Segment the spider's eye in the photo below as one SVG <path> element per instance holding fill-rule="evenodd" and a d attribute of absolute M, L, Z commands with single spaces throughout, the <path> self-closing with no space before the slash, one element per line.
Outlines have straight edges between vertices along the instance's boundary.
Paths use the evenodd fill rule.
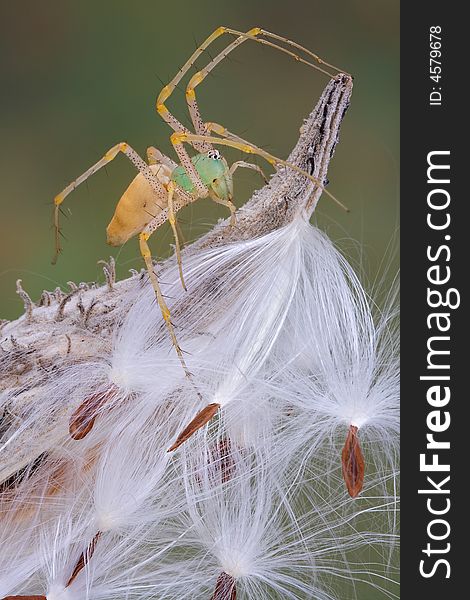
<path fill-rule="evenodd" d="M 220 160 L 221 158 L 221 156 L 218 150 L 214 149 L 215 150 L 209 150 L 207 154 L 208 158 L 216 160 Z"/>

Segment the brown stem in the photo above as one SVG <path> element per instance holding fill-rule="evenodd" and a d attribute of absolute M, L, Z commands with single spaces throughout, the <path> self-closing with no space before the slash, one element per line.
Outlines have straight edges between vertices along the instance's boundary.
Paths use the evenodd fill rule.
<path fill-rule="evenodd" d="M 343 477 L 350 495 L 353 499 L 360 493 L 363 487 L 365 464 L 357 433 L 358 429 L 355 425 L 350 425 L 346 441 L 342 450 L 342 467 Z"/>
<path fill-rule="evenodd" d="M 217 403 L 213 403 L 208 405 L 200 411 L 197 414 L 184 430 L 179 435 L 174 443 L 167 451 L 171 452 L 175 450 L 180 446 L 198 430 L 208 423 L 221 406 Z"/>

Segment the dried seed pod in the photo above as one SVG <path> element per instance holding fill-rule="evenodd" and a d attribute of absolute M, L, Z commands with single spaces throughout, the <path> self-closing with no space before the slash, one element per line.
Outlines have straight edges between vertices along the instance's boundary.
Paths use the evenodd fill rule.
<path fill-rule="evenodd" d="M 179 435 L 173 445 L 167 451 L 171 452 L 175 450 L 180 446 L 198 430 L 208 423 L 216 413 L 220 407 L 220 404 L 216 403 L 211 403 L 201 410 L 197 414 L 189 424 Z"/>
<path fill-rule="evenodd" d="M 117 387 L 113 385 L 106 390 L 92 395 L 85 399 L 73 413 L 70 419 L 69 426 L 69 433 L 74 440 L 81 440 L 90 432 L 94 425 L 95 420 L 101 408 L 105 406 L 107 402 L 115 396 L 117 391 Z"/>
<path fill-rule="evenodd" d="M 219 576 L 217 580 L 215 590 L 211 600 L 236 600 L 236 583 L 234 578 L 223 571 Z"/>
<path fill-rule="evenodd" d="M 353 499 L 360 493 L 363 487 L 365 464 L 357 433 L 358 429 L 355 425 L 350 425 L 345 444 L 342 450 L 342 467 L 343 477 L 350 495 Z"/>

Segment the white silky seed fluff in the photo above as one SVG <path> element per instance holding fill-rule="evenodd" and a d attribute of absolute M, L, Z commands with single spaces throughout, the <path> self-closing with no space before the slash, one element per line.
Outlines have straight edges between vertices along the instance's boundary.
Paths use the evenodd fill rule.
<path fill-rule="evenodd" d="M 57 320 L 63 319 L 67 333 L 58 359 L 52 344 L 33 391 L 18 390 L 19 402 L 12 402 L 16 373 L 0 398 L 6 413 L 0 451 L 15 451 L 21 467 L 31 465 L 0 496 L 0 594 L 42 594 L 54 600 L 138 598 L 210 598 L 223 568 L 235 579 L 239 598 L 339 598 L 341 582 L 348 581 L 351 588 L 363 580 L 379 590 L 389 585 L 388 550 L 395 545 L 396 489 L 387 490 L 396 477 L 397 400 L 396 332 L 388 323 L 389 309 L 376 321 L 368 298 L 352 270 L 325 236 L 306 222 L 322 190 L 295 173 L 282 168 L 238 215 L 237 229 L 219 225 L 182 258 L 189 293 L 183 294 L 176 269 L 166 269 L 161 276 L 178 334 L 202 401 L 185 377 L 166 333 L 151 287 L 137 276 L 119 285 L 119 291 L 90 288 L 83 293 L 83 315 L 92 310 L 87 326 L 78 331 L 69 325 L 69 314 L 82 314 L 80 293 L 70 298 L 62 308 L 52 305 L 30 311 L 32 320 L 40 309 L 55 332 Z M 302 130 L 300 141 L 289 159 L 302 168 L 314 167 L 314 174 L 323 182 L 352 86 L 343 74 L 331 81 Z M 339 452 L 349 423 L 361 406 L 361 433 L 369 440 L 364 492 L 352 502 L 342 482 Z M 82 440 L 70 440 L 67 422 L 72 411 L 93 394 L 107 390 L 113 384 L 120 389 L 99 413 L 92 431 Z M 200 407 L 217 400 L 223 405 L 217 416 L 172 455 L 164 452 Z M 64 587 L 80 557 L 86 551 L 99 526 L 104 529 L 89 560 L 70 586 Z M 11 325 L 4 329 L 5 362 L 16 351 Z M 354 564 L 355 550 L 375 551 L 369 563 Z M 30 458 L 18 451 L 19 441 L 28 439 Z M 40 336 L 31 328 L 30 338 L 19 340 L 24 345 Z M 0 466 L 4 473 L 12 473 L 10 463 Z M 71 343 L 74 362 L 67 358 Z"/>

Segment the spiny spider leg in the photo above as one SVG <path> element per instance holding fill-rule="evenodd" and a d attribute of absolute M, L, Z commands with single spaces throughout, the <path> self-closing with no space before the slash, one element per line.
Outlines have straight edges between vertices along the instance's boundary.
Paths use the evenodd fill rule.
<path fill-rule="evenodd" d="M 208 197 L 209 193 L 209 189 L 203 182 L 194 165 L 187 151 L 182 144 L 174 141 L 173 139 L 173 135 L 179 135 L 179 133 L 175 133 L 169 138 L 179 159 L 181 165 L 185 170 L 194 188 L 193 196 L 194 193 L 195 199 Z M 181 133 L 181 135 L 187 135 L 192 136 L 191 132 Z M 205 136 L 198 136 L 198 139 L 204 139 Z"/>
<path fill-rule="evenodd" d="M 205 124 L 207 131 L 208 136 L 211 132 L 215 132 L 216 134 L 239 143 L 247 145 L 254 145 L 249 142 L 243 138 L 231 132 L 226 128 L 218 123 L 212 122 L 206 122 Z"/>
<path fill-rule="evenodd" d="M 168 167 L 172 171 L 179 165 L 169 157 L 164 154 L 156 148 L 152 146 L 147 148 L 147 158 L 149 165 L 162 164 Z"/>
<path fill-rule="evenodd" d="M 230 211 L 230 226 L 234 226 L 236 222 L 235 211 L 236 213 L 236 207 L 231 200 L 227 200 L 217 197 L 211 190 L 209 193 L 211 199 L 215 202 L 222 205 L 227 207 Z"/>
<path fill-rule="evenodd" d="M 237 168 L 248 168 L 257 171 L 261 176 L 266 184 L 270 183 L 262 169 L 258 165 L 244 161 L 240 160 L 232 164 L 229 171 L 232 177 Z"/>
<path fill-rule="evenodd" d="M 66 197 L 82 183 L 99 170 L 113 160 L 121 152 L 129 159 L 149 183 L 157 198 L 161 199 L 166 203 L 166 193 L 163 187 L 149 167 L 145 162 L 131 146 L 125 142 L 122 142 L 109 149 L 104 156 L 70 184 L 54 198 L 55 253 L 52 262 L 54 265 L 62 249 L 60 243 L 60 228 L 59 217 L 60 207 Z"/>
<path fill-rule="evenodd" d="M 169 157 L 164 154 L 156 148 L 152 146 L 147 148 L 147 158 L 149 165 L 162 164 L 169 168 L 172 171 L 178 167 L 178 164 Z M 175 220 L 175 226 L 177 230 L 178 239 L 180 240 L 180 245 L 184 245 L 184 237 L 181 229 L 179 225 L 178 220 Z M 177 243 L 176 240 L 176 235 L 175 238 L 175 243 Z"/>
<path fill-rule="evenodd" d="M 178 164 L 169 157 L 164 154 L 156 148 L 152 146 L 147 148 L 147 158 L 149 165 L 162 164 L 169 168 L 172 171 L 178 167 Z M 175 220 L 175 225 L 177 232 L 178 238 L 180 241 L 180 245 L 184 245 L 184 239 L 182 231 L 177 220 Z M 175 243 L 179 243 L 176 240 L 176 235 L 175 238 Z"/>
<path fill-rule="evenodd" d="M 176 216 L 175 216 L 173 200 L 175 189 L 175 185 L 172 181 L 168 185 L 168 219 L 173 232 L 174 237 L 175 241 L 175 250 L 179 272 L 181 282 L 184 290 L 187 291 L 187 288 L 184 279 L 182 268 L 181 253 L 180 249 L 179 234 L 177 226 Z"/>
<path fill-rule="evenodd" d="M 340 73 L 338 68 L 328 63 L 312 52 L 295 42 L 257 27 L 251 29 L 245 33 L 226 27 L 219 27 L 197 48 L 171 81 L 161 90 L 157 98 L 156 105 L 157 112 L 174 131 L 179 132 L 189 133 L 188 129 L 170 113 L 165 103 L 181 80 L 205 50 L 217 39 L 224 34 L 235 35 L 236 39 L 210 61 L 206 67 L 193 75 L 186 89 L 186 98 L 188 107 L 195 130 L 198 135 L 205 135 L 206 131 L 197 103 L 194 88 L 199 85 L 212 70 L 217 65 L 231 52 L 243 42 L 250 40 L 272 47 L 287 54 L 297 61 L 307 65 L 320 71 L 329 77 L 333 75 L 318 65 L 324 65 Z M 317 64 L 312 63 L 293 52 L 279 45 L 259 36 L 270 38 L 281 42 L 305 53 L 314 59 Z M 207 141 L 193 139 L 189 143 L 200 152 L 206 152 L 212 149 L 211 144 Z"/>
<path fill-rule="evenodd" d="M 143 232 L 139 234 L 139 241 L 140 251 L 145 263 L 147 270 L 156 298 L 173 345 L 175 349 L 181 364 L 187 377 L 192 381 L 192 376 L 186 364 L 181 348 L 179 344 L 172 324 L 170 311 L 163 296 L 154 267 L 150 250 L 148 240 L 155 229 L 153 229 L 153 219 L 147 226 Z"/>
<path fill-rule="evenodd" d="M 215 145 L 220 144 L 238 149 L 247 154 L 256 154 L 262 157 L 273 166 L 281 165 L 289 168 L 303 175 L 314 183 L 333 200 L 347 212 L 350 210 L 332 194 L 324 188 L 324 186 L 318 179 L 291 163 L 282 159 L 278 158 L 259 148 L 251 144 L 246 144 L 235 141 L 231 139 L 222 139 L 210 136 L 201 136 L 193 134 L 179 133 L 175 132 L 171 137 L 172 145 L 176 148 L 186 142 L 204 139 Z"/>
<path fill-rule="evenodd" d="M 286 53 L 294 58 L 295 60 L 312 67 L 331 78 L 333 75 L 324 69 L 319 67 L 318 65 L 323 65 L 339 73 L 341 72 L 348 74 L 345 70 L 338 67 L 326 61 L 319 56 L 303 46 L 295 42 L 277 34 L 275 34 L 266 30 L 260 29 L 258 36 L 260 35 L 280 41 L 303 52 L 313 58 L 317 64 L 313 64 L 303 59 L 296 54 L 282 47 L 267 40 L 256 38 L 259 43 L 273 47 Z M 235 35 L 240 35 L 240 32 L 232 30 L 230 32 Z"/>

